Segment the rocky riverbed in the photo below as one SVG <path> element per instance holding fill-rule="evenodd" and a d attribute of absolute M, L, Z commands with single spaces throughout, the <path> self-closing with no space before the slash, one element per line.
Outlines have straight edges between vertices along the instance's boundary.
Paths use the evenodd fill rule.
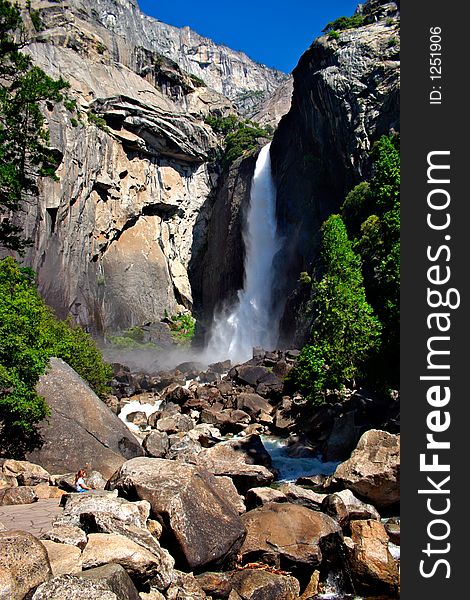
<path fill-rule="evenodd" d="M 50 421 L 42 426 L 43 447 L 28 455 L 29 461 L 2 460 L 0 470 L 0 505 L 31 504 L 42 498 L 56 498 L 64 508 L 41 539 L 21 530 L 0 531 L 0 596 L 11 598 L 89 598 L 146 599 L 253 599 L 266 597 L 282 599 L 355 596 L 397 598 L 399 593 L 399 447 L 397 398 L 374 398 L 364 390 L 355 390 L 343 401 L 332 396 L 324 407 L 314 411 L 298 396 L 285 395 L 283 380 L 296 359 L 296 351 L 259 352 L 247 363 L 233 366 L 227 361 L 207 366 L 187 362 L 170 371 L 147 374 L 132 372 L 122 365 L 114 364 L 113 394 L 103 404 L 64 362 L 54 359 L 38 385 L 53 410 Z M 284 459 L 317 466 L 296 481 L 280 472 L 279 447 Z M 90 493 L 73 493 L 73 471 L 87 467 Z M 60 398 L 61 410 L 55 409 L 54 399 Z M 68 402 L 75 407 L 67 413 Z"/>

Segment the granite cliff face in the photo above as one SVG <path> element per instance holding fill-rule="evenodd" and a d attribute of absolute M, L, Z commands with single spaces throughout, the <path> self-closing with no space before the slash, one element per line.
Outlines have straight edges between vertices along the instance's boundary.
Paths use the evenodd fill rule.
<path fill-rule="evenodd" d="M 246 114 L 254 112 L 261 101 L 268 97 L 287 77 L 285 74 L 255 62 L 242 52 L 238 52 L 217 44 L 187 27 L 179 28 L 164 23 L 141 12 L 136 0 L 66 0 L 57 7 L 41 1 L 40 6 L 48 5 L 46 11 L 51 19 L 55 18 L 59 24 L 69 21 L 65 35 L 69 35 L 70 23 L 77 23 L 80 35 L 90 33 L 99 37 L 112 58 L 131 68 L 138 67 L 138 59 L 132 52 L 132 48 L 140 48 L 145 51 L 161 55 L 175 62 L 181 69 L 200 79 L 210 88 L 228 97 Z"/>
<path fill-rule="evenodd" d="M 271 147 L 273 172 L 277 188 L 277 206 L 278 224 L 285 241 L 276 265 L 278 286 L 276 297 L 292 296 L 288 302 L 283 321 L 283 338 L 288 343 L 299 330 L 295 317 L 297 310 L 297 286 L 300 272 L 309 270 L 317 251 L 321 224 L 331 214 L 337 211 L 352 187 L 369 175 L 370 163 L 369 152 L 375 140 L 393 130 L 399 131 L 399 12 L 396 4 L 374 0 L 363 5 L 364 25 L 357 28 L 340 31 L 338 39 L 326 35 L 317 39 L 301 58 L 293 73 L 294 87 L 291 110 L 281 120 Z"/>
<path fill-rule="evenodd" d="M 61 318 L 71 314 L 79 323 L 95 332 L 112 331 L 159 320 L 165 315 L 193 308 L 193 293 L 187 272 L 192 254 L 206 236 L 199 214 L 215 190 L 219 171 L 212 165 L 220 142 L 204 120 L 209 113 L 222 116 L 236 112 L 232 102 L 216 88 L 233 97 L 251 90 L 269 92 L 284 76 L 254 63 L 244 55 L 219 46 L 187 29 L 180 30 L 142 15 L 135 2 L 72 0 L 59 3 L 47 0 L 32 1 L 31 10 L 39 10 L 41 31 L 34 29 L 28 10 L 24 10 L 25 26 L 32 41 L 25 49 L 36 64 L 53 77 L 61 76 L 70 83 L 69 98 L 77 104 L 45 108 L 52 144 L 60 160 L 57 182 L 43 179 L 37 205 L 29 203 L 21 220 L 26 234 L 35 241 L 25 258 L 38 274 L 41 293 Z M 208 86 L 184 69 L 203 72 Z M 211 66 L 192 68 L 192 63 L 199 64 L 204 53 Z M 168 56 L 178 58 L 179 65 Z"/>

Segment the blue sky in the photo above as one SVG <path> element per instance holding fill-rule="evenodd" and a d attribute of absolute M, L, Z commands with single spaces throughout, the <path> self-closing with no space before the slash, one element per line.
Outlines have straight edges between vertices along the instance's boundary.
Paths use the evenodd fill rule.
<path fill-rule="evenodd" d="M 142 11 L 166 23 L 181 27 L 187 25 L 202 35 L 236 50 L 242 50 L 253 59 L 264 64 L 289 72 L 294 68 L 302 54 L 320 33 L 326 23 L 344 15 L 349 16 L 353 14 L 358 3 L 353 0 L 278 0 L 236 0 L 230 2 L 220 0 L 138 0 Z"/>

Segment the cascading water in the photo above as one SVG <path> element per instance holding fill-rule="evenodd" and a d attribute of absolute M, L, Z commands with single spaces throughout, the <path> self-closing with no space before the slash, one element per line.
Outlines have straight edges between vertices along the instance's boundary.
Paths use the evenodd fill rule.
<path fill-rule="evenodd" d="M 275 313 L 272 296 L 273 272 L 273 259 L 280 247 L 280 241 L 277 235 L 275 208 L 276 198 L 275 188 L 271 173 L 270 143 L 259 152 L 251 187 L 250 202 L 243 237 L 245 248 L 245 261 L 244 288 L 238 292 L 238 301 L 232 308 L 214 319 L 210 340 L 207 349 L 207 356 L 214 360 L 230 358 L 234 362 L 242 362 L 252 357 L 252 348 L 258 346 L 268 349 L 274 349 L 278 335 L 278 318 Z"/>

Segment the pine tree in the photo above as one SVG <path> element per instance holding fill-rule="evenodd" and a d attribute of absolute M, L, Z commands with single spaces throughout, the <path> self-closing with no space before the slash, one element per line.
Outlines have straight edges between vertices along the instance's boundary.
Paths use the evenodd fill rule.
<path fill-rule="evenodd" d="M 34 198 L 37 192 L 36 185 L 38 176 L 54 176 L 57 165 L 53 152 L 48 146 L 49 135 L 41 108 L 45 101 L 55 103 L 62 100 L 62 91 L 69 85 L 62 78 L 54 80 L 33 64 L 30 57 L 21 52 L 23 32 L 21 15 L 19 9 L 7 0 L 0 0 L 0 245 L 13 250 L 22 251 L 29 242 L 23 238 L 21 228 L 14 223 L 14 214 L 19 211 L 26 200 Z"/>

